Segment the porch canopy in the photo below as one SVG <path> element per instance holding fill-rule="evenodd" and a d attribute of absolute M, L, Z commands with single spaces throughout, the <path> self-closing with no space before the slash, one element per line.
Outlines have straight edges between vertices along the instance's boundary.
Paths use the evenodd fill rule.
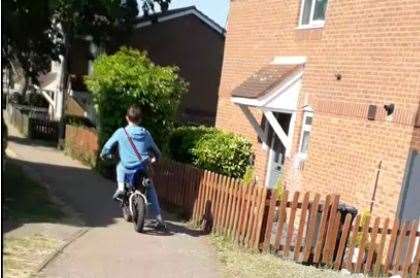
<path fill-rule="evenodd" d="M 302 76 L 304 67 L 303 63 L 276 63 L 275 59 L 274 62 L 263 67 L 253 74 L 245 81 L 232 91 L 231 96 L 231 101 L 239 106 L 263 142 L 266 142 L 265 133 L 256 119 L 249 109 L 251 107 L 259 109 L 264 113 L 265 117 L 284 146 L 286 150 L 286 155 L 290 155 L 290 149 L 292 138 L 292 134 L 295 121 Z M 288 133 L 283 129 L 272 112 L 278 112 L 291 114 L 289 129 Z"/>

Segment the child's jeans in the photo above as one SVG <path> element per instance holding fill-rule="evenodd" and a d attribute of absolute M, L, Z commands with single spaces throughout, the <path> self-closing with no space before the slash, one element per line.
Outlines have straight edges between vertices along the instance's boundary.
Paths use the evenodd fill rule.
<path fill-rule="evenodd" d="M 151 182 L 147 190 L 147 199 L 150 205 L 149 206 L 151 214 L 151 218 L 152 217 L 156 219 L 160 222 L 162 221 L 161 211 L 156 191 L 152 181 Z M 133 176 L 139 170 L 135 169 L 136 170 L 130 170 L 125 168 L 119 163 L 116 168 L 117 176 L 118 188 L 120 189 L 124 189 L 124 187 L 125 183 L 130 183 Z"/>

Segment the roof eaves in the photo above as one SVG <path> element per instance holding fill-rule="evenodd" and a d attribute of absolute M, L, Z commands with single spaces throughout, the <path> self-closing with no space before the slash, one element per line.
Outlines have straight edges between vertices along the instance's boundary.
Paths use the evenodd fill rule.
<path fill-rule="evenodd" d="M 188 15 L 194 15 L 207 25 L 217 32 L 223 36 L 225 35 L 225 29 L 199 10 L 194 6 L 190 6 L 188 7 L 182 8 L 166 11 L 168 12 L 162 13 L 162 12 L 138 19 L 135 24 L 135 28 L 142 28 L 151 25 L 155 21 L 162 22 Z"/>

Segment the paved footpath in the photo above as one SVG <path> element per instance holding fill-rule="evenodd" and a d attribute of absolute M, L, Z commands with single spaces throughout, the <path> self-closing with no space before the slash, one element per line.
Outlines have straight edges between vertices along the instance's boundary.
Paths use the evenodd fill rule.
<path fill-rule="evenodd" d="M 216 259 L 216 254 L 206 238 L 186 228 L 184 224 L 176 221 L 169 221 L 168 226 L 172 233 L 165 235 L 157 234 L 150 231 L 145 234 L 139 234 L 135 232 L 131 223 L 124 222 L 117 204 L 110 199 L 114 190 L 114 184 L 110 181 L 101 177 L 77 161 L 70 158 L 54 148 L 52 148 L 21 137 L 10 127 L 9 149 L 16 154 L 18 160 L 26 167 L 37 173 L 40 179 L 51 187 L 52 192 L 59 198 L 81 215 L 89 231 L 66 247 L 61 254 L 48 264 L 41 273 L 40 277 L 65 278 L 140 277 L 220 277 L 219 265 Z"/>

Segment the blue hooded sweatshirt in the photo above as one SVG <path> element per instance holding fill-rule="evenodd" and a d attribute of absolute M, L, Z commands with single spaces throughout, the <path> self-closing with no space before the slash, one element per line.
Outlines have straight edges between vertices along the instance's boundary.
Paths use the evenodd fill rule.
<path fill-rule="evenodd" d="M 118 149 L 120 158 L 120 162 L 122 166 L 126 169 L 131 170 L 143 168 L 149 163 L 150 159 L 150 152 L 154 152 L 153 153 L 158 160 L 161 154 L 159 149 L 155 143 L 149 131 L 142 127 L 132 124 L 128 124 L 125 128 L 129 136 L 131 137 L 133 142 L 141 156 L 142 160 L 140 161 L 132 147 L 123 128 L 118 128 L 105 144 L 101 152 L 101 157 L 105 156 L 110 154 L 114 146 L 118 143 Z"/>

